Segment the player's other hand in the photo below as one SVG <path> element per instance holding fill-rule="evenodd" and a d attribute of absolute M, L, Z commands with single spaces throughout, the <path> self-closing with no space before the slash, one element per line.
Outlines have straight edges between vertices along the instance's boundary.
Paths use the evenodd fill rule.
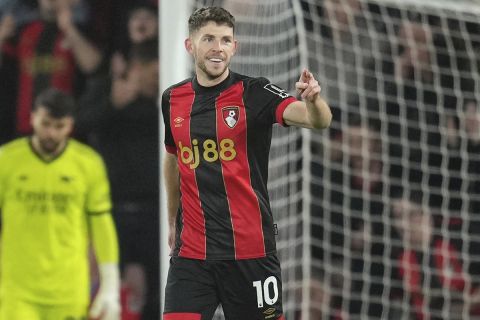
<path fill-rule="evenodd" d="M 313 103 L 317 98 L 320 94 L 321 88 L 318 82 L 313 75 L 309 70 L 305 68 L 301 74 L 298 82 L 296 82 L 296 88 L 297 92 L 301 97 L 304 101 Z"/>
<path fill-rule="evenodd" d="M 0 22 L 0 42 L 2 42 L 11 37 L 14 35 L 16 26 L 16 22 L 14 16 L 11 14 L 5 14 L 2 18 Z"/>
<path fill-rule="evenodd" d="M 57 24 L 59 29 L 66 34 L 68 34 L 71 30 L 75 28 L 73 20 L 73 15 L 72 10 L 69 4 L 65 3 L 62 2 L 57 11 Z"/>
<path fill-rule="evenodd" d="M 95 297 L 90 309 L 89 316 L 89 320 L 120 320 L 121 311 L 120 302 L 119 272 L 117 264 L 105 264 L 99 266 L 100 276 L 100 287 Z"/>
<path fill-rule="evenodd" d="M 175 249 L 174 248 L 175 242 L 175 238 L 176 230 L 175 225 L 170 225 L 169 230 L 168 240 L 168 244 L 171 250 Z"/>

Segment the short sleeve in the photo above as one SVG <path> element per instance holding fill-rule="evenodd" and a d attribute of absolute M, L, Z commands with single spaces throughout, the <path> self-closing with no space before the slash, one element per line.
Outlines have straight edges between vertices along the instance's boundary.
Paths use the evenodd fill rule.
<path fill-rule="evenodd" d="M 252 78 L 247 82 L 245 96 L 245 101 L 247 106 L 256 113 L 257 120 L 265 124 L 271 125 L 278 122 L 280 125 L 285 126 L 283 119 L 283 113 L 289 104 L 297 100 L 297 99 L 278 86 L 271 83 L 267 78 Z"/>
<path fill-rule="evenodd" d="M 171 90 L 167 90 L 163 93 L 162 98 L 162 103 L 161 101 L 163 119 L 165 127 L 164 141 L 165 147 L 167 152 L 174 154 L 176 153 L 176 146 L 173 137 L 170 124 L 170 94 Z"/>
<path fill-rule="evenodd" d="M 89 188 L 87 192 L 86 207 L 87 212 L 91 214 L 100 213 L 110 211 L 112 207 L 111 202 L 110 187 L 105 165 L 100 155 L 96 155 L 91 163 L 88 171 L 89 179 Z"/>

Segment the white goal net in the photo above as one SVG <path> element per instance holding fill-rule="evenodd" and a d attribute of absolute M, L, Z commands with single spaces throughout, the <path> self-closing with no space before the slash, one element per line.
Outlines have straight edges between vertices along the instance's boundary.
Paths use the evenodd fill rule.
<path fill-rule="evenodd" d="M 307 65 L 322 85 L 322 93 L 333 110 L 334 118 L 330 129 L 318 132 L 289 128 L 275 128 L 271 152 L 269 185 L 272 207 L 279 232 L 277 244 L 282 267 L 284 308 L 288 320 L 349 319 L 480 319 L 480 16 L 480 1 L 412 0 L 194 0 L 191 8 L 209 5 L 222 6 L 230 10 L 237 20 L 235 32 L 239 43 L 239 51 L 232 61 L 233 71 L 254 76 L 263 76 L 287 90 L 292 90 L 303 67 Z"/>

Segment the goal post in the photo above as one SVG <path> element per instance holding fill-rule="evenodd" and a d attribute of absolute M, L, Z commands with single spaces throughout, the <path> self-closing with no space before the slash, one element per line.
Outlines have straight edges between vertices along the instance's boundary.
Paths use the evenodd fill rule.
<path fill-rule="evenodd" d="M 161 93 L 170 86 L 183 80 L 188 77 L 191 62 L 183 45 L 183 41 L 188 35 L 188 27 L 187 22 L 191 9 L 191 4 L 187 1 L 160 1 L 159 6 L 159 35 L 160 39 L 159 44 L 160 60 L 159 84 Z M 168 234 L 169 230 L 168 223 L 167 198 L 164 185 L 163 168 L 163 157 L 165 153 L 164 142 L 164 124 L 162 116 L 160 114 L 159 123 L 160 135 L 159 140 L 160 146 L 160 182 L 161 184 L 159 197 L 160 199 L 160 217 L 159 221 L 160 239 L 160 298 L 161 313 L 163 312 L 164 294 L 165 287 L 169 265 L 169 255 L 170 249 L 168 245 Z"/>

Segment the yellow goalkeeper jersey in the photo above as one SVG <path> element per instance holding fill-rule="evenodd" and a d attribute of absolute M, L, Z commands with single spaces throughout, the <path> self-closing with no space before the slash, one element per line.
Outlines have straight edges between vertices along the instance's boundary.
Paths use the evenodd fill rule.
<path fill-rule="evenodd" d="M 0 148 L 0 207 L 2 215 L 1 221 L 0 282 L 0 297 L 7 296 L 43 304 L 55 304 L 88 303 L 89 295 L 88 246 L 89 241 L 88 216 L 110 213 L 111 205 L 109 185 L 104 164 L 100 156 L 91 148 L 71 139 L 61 154 L 53 160 L 47 162 L 38 156 L 33 149 L 29 138 L 21 138 L 11 142 Z"/>

